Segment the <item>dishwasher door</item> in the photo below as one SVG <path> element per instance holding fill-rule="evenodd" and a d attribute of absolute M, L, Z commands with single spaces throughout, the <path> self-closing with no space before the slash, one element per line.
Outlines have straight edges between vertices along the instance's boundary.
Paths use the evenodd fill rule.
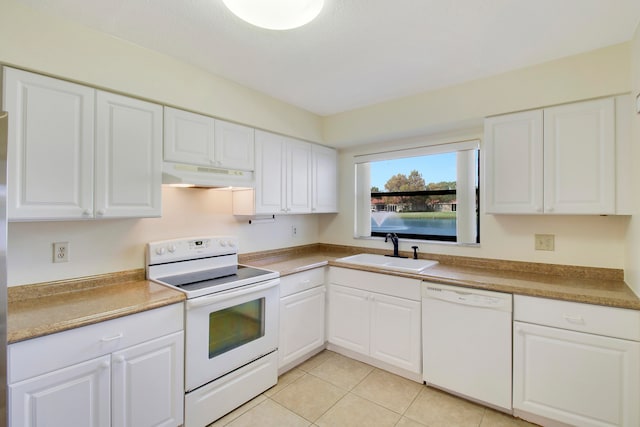
<path fill-rule="evenodd" d="M 512 404 L 512 295 L 509 294 L 422 282 L 423 368 L 423 379 L 428 384 L 474 400 L 479 401 L 501 410 L 511 412 Z"/>

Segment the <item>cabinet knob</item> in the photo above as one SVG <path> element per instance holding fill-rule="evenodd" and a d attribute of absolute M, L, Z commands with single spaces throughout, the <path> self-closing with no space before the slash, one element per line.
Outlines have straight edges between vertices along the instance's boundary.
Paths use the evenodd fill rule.
<path fill-rule="evenodd" d="M 554 208 L 553 207 L 549 207 L 545 210 L 547 210 L 547 212 L 553 212 L 554 210 Z"/>
<path fill-rule="evenodd" d="M 88 209 L 87 209 L 82 212 L 82 216 L 90 216 L 92 215 L 92 211 Z"/>
<path fill-rule="evenodd" d="M 105 361 L 100 364 L 100 368 L 103 370 L 111 368 L 110 367 L 110 363 L 107 361 Z"/>
<path fill-rule="evenodd" d="M 98 210 L 97 212 L 96 210 L 96 215 L 101 216 L 103 216 L 105 212 L 103 211 L 105 210 Z"/>
<path fill-rule="evenodd" d="M 535 208 L 535 211 L 540 213 L 543 212 L 542 208 L 538 206 Z"/>
<path fill-rule="evenodd" d="M 121 355 L 119 355 L 114 357 L 114 361 L 117 363 L 124 363 L 125 361 L 125 357 Z"/>

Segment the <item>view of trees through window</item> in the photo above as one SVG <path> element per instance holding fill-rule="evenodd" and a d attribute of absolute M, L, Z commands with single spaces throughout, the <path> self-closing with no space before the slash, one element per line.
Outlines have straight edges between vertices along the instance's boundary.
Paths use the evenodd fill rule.
<path fill-rule="evenodd" d="M 374 162 L 370 162 L 371 174 L 371 236 L 384 236 L 388 233 L 395 233 L 400 237 L 431 240 L 456 241 L 457 229 L 457 173 L 456 152 Z"/>

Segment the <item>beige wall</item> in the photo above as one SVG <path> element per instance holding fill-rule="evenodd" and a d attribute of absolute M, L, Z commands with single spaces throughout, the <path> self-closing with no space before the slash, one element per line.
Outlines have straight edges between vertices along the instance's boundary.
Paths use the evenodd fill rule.
<path fill-rule="evenodd" d="M 630 43 L 625 43 L 602 49 L 450 87 L 331 116 L 324 118 L 324 139 L 327 144 L 344 147 L 357 143 L 389 141 L 399 137 L 411 137 L 427 133 L 439 132 L 478 123 L 478 119 L 486 116 L 626 92 L 630 90 L 629 83 Z"/>
<path fill-rule="evenodd" d="M 8 241 L 8 282 L 10 286 L 99 274 L 144 267 L 144 245 L 150 241 L 201 235 L 234 235 L 239 237 L 241 253 L 315 243 L 319 241 L 318 215 L 277 216 L 274 223 L 248 224 L 248 218 L 231 216 L 231 192 L 221 190 L 163 187 L 163 218 L 75 221 L 20 223 L 10 223 Z M 52 263 L 52 242 L 69 241 L 70 262 L 66 263 Z M 292 225 L 297 227 L 297 236 L 292 238 Z"/>
<path fill-rule="evenodd" d="M 636 214 L 631 219 L 628 232 L 626 238 L 627 242 L 625 264 L 625 280 L 639 296 L 640 294 L 640 214 L 640 195 L 638 192 L 638 184 L 640 181 L 640 170 L 635 166 L 633 180 L 634 184 L 631 196 L 634 201 L 634 211 Z M 640 93 L 640 24 L 632 41 L 632 48 L 631 80 L 632 94 L 634 98 Z M 633 164 L 636 165 L 640 164 L 640 114 L 633 112 L 632 125 L 632 146 Z"/>
<path fill-rule="evenodd" d="M 405 147 L 482 137 L 482 116 L 534 108 L 602 96 L 630 92 L 630 73 L 631 43 L 627 43 L 464 84 L 325 118 L 326 139 L 330 142 L 348 146 L 340 151 L 340 214 L 334 217 L 321 218 L 321 241 L 380 248 L 390 247 L 380 239 L 354 239 L 354 177 L 353 156 Z M 424 252 L 537 262 L 625 269 L 625 238 L 630 217 L 570 216 L 543 216 L 481 215 L 481 245 L 477 247 L 462 247 L 449 244 L 420 244 L 420 251 Z M 555 234 L 555 252 L 534 251 L 534 234 Z M 424 135 L 439 131 L 436 135 L 401 139 L 390 137 L 378 142 L 386 135 L 415 134 L 417 129 Z M 372 144 L 350 147 L 353 141 L 376 141 Z M 442 132 L 456 127 L 460 128 L 469 127 L 468 131 Z M 411 243 L 401 243 L 401 249 L 410 250 Z"/>

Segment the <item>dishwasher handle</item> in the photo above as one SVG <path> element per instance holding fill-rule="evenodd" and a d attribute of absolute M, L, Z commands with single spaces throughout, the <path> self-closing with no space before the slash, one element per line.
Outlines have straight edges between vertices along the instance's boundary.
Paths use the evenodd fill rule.
<path fill-rule="evenodd" d="M 449 287 L 444 288 L 439 286 L 426 285 L 423 289 L 423 298 L 438 300 L 460 305 L 492 309 L 503 311 L 512 311 L 512 295 L 500 293 L 484 291 L 478 291 L 468 290 L 464 288 L 452 289 Z"/>

